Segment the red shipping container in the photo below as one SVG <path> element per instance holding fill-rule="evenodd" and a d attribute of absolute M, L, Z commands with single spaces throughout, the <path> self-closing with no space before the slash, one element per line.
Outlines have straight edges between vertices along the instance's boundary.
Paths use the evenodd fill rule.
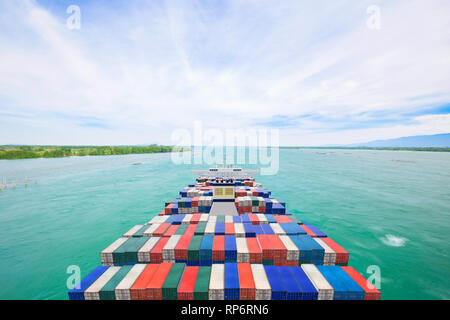
<path fill-rule="evenodd" d="M 236 197 L 243 197 L 247 196 L 247 191 L 245 190 L 237 190 L 236 193 Z"/>
<path fill-rule="evenodd" d="M 275 264 L 278 260 L 278 263 L 282 263 L 282 261 L 286 261 L 287 255 L 287 249 L 277 234 L 271 234 L 266 236 L 270 237 L 269 238 L 273 248 L 274 252 L 274 259 L 273 257 Z"/>
<path fill-rule="evenodd" d="M 244 212 L 247 213 L 252 213 L 252 207 L 250 206 L 246 206 L 248 207 L 242 207 L 244 208 Z"/>
<path fill-rule="evenodd" d="M 198 224 L 199 221 L 201 217 L 201 213 L 197 213 L 193 215 L 190 221 L 190 224 Z"/>
<path fill-rule="evenodd" d="M 266 207 L 258 207 L 258 212 L 261 213 L 265 213 Z"/>
<path fill-rule="evenodd" d="M 146 289 L 147 297 L 150 300 L 162 300 L 162 286 L 164 283 L 172 267 L 173 263 L 161 263 L 158 268 L 155 272 L 152 278 L 148 284 Z"/>
<path fill-rule="evenodd" d="M 271 242 L 270 239 L 269 235 L 261 234 L 259 234 L 255 236 L 257 240 L 262 252 L 262 259 L 265 260 L 274 260 L 274 247 Z"/>
<path fill-rule="evenodd" d="M 258 217 L 255 215 L 257 214 L 249 213 L 248 216 L 250 220 L 253 225 L 259 225 L 260 223 Z M 251 208 L 250 206 L 249 208 Z"/>
<path fill-rule="evenodd" d="M 194 288 L 196 283 L 197 275 L 199 270 L 199 266 L 187 266 L 184 272 L 178 288 L 178 300 L 194 300 Z"/>
<path fill-rule="evenodd" d="M 186 232 L 180 239 L 177 244 L 175 248 L 175 258 L 176 260 L 180 260 L 187 261 L 187 250 L 191 240 L 193 236 L 193 233 L 188 233 Z"/>
<path fill-rule="evenodd" d="M 194 197 L 193 199 L 192 197 L 192 202 L 191 206 L 194 207 L 198 207 L 199 199 L 201 197 Z"/>
<path fill-rule="evenodd" d="M 138 278 L 136 280 L 132 287 L 130 289 L 131 300 L 146 300 L 147 298 L 146 293 L 146 289 L 148 284 L 152 278 L 155 272 L 159 267 L 159 264 L 148 264 Z"/>
<path fill-rule="evenodd" d="M 168 214 L 172 214 L 172 208 L 176 205 L 172 203 L 168 205 L 165 209 L 165 213 Z"/>
<path fill-rule="evenodd" d="M 246 238 L 248 248 L 249 252 L 249 259 L 250 263 L 262 263 L 262 250 L 257 240 L 257 238 Z"/>
<path fill-rule="evenodd" d="M 349 252 L 347 251 L 330 238 L 321 238 L 332 250 L 336 252 L 336 264 L 347 264 L 349 259 Z"/>
<path fill-rule="evenodd" d="M 163 248 L 168 241 L 170 239 L 167 237 L 163 237 L 162 239 L 161 237 L 150 253 L 150 263 L 162 263 L 163 261 L 162 252 Z"/>
<path fill-rule="evenodd" d="M 234 227 L 234 223 L 225 223 L 225 235 L 234 235 L 235 233 Z"/>
<path fill-rule="evenodd" d="M 179 225 L 171 225 L 165 232 L 163 235 L 163 237 L 169 237 L 175 234 L 175 233 L 179 227 Z"/>
<path fill-rule="evenodd" d="M 250 263 L 238 263 L 239 284 L 240 286 L 240 300 L 255 300 L 255 285 L 253 277 L 253 275 Z"/>
<path fill-rule="evenodd" d="M 194 234 L 197 227 L 197 225 L 195 224 L 189 224 L 185 232 L 185 234 L 192 234 L 192 235 Z"/>
<path fill-rule="evenodd" d="M 212 260 L 215 261 L 224 261 L 225 259 L 225 236 L 221 235 L 215 235 L 214 237 L 212 251 L 212 256 L 213 254 Z"/>
<path fill-rule="evenodd" d="M 278 222 L 276 223 L 291 223 L 293 222 L 288 216 L 284 215 L 273 215 L 274 219 Z"/>
<path fill-rule="evenodd" d="M 154 237 L 162 237 L 167 229 L 172 225 L 169 223 L 163 223 L 154 231 L 153 236 Z"/>
<path fill-rule="evenodd" d="M 308 235 L 312 237 L 317 237 L 315 233 L 310 230 L 309 228 L 304 225 L 299 225 L 307 234 Z"/>
<path fill-rule="evenodd" d="M 165 209 L 161 211 L 158 215 L 158 216 L 162 216 L 166 214 L 165 211 Z"/>
<path fill-rule="evenodd" d="M 350 266 L 345 266 L 340 268 L 342 268 L 365 292 L 365 296 L 364 300 L 380 300 L 380 295 L 381 295 L 380 291 L 376 288 L 370 283 L 360 274 L 352 267 Z"/>

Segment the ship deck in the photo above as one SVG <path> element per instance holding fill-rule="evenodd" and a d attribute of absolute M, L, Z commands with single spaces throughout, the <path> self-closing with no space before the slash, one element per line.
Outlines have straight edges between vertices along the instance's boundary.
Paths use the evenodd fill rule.
<path fill-rule="evenodd" d="M 234 202 L 213 202 L 209 215 L 214 216 L 237 216 L 238 214 L 236 207 Z"/>

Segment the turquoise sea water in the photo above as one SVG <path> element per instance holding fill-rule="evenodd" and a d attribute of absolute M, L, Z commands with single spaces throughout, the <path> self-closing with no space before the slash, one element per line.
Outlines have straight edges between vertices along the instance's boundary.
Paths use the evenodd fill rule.
<path fill-rule="evenodd" d="M 350 252 L 350 264 L 368 278 L 367 267 L 377 265 L 381 272 L 382 299 L 450 299 L 450 166 L 450 153 L 406 152 L 356 150 L 280 150 L 280 170 L 276 176 L 256 176 L 256 180 L 272 191 L 273 196 L 287 202 L 287 208 L 302 220 L 315 224 Z M 193 182 L 192 167 L 185 165 L 173 165 L 169 154 L 118 156 L 0 161 L 0 177 L 7 177 L 8 183 L 21 182 L 28 176 L 28 186 L 22 183 L 0 191 L 0 299 L 67 299 L 67 266 L 79 265 L 83 276 L 100 264 L 99 252 L 134 225 L 144 223 L 162 210 L 165 200 L 174 198 L 180 189 Z M 140 161 L 142 165 L 131 165 Z"/>

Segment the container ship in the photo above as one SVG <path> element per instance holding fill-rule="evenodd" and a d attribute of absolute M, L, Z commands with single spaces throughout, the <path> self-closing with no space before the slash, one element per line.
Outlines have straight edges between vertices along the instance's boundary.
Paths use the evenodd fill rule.
<path fill-rule="evenodd" d="M 181 190 L 177 198 L 166 202 L 162 211 L 148 222 L 134 226 L 100 253 L 101 264 L 78 283 L 68 294 L 69 300 L 380 300 L 380 291 L 371 285 L 364 277 L 348 264 L 349 253 L 315 225 L 302 221 L 286 209 L 286 203 L 273 197 L 271 193 L 253 178 L 258 171 L 232 167 L 218 167 L 194 171 L 198 177 L 194 183 Z"/>

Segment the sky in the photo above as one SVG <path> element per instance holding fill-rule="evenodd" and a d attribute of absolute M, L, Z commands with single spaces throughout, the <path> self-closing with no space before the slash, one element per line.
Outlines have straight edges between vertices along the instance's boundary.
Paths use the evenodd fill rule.
<path fill-rule="evenodd" d="M 112 0 L 84 1 L 16 0 L 0 2 L 0 144 L 111 145 L 150 144 L 174 144 L 173 132 L 180 129 L 193 130 L 195 121 L 201 121 L 203 127 L 219 130 L 259 129 L 278 130 L 281 145 L 317 146 L 355 143 L 406 136 L 445 133 L 450 131 L 450 0 L 369 1 L 361 0 L 274 1 L 260 0 L 180 0 L 126 1 Z M 69 28 L 67 22 L 73 12 L 66 13 L 71 4 L 80 8 L 80 29 Z"/>

